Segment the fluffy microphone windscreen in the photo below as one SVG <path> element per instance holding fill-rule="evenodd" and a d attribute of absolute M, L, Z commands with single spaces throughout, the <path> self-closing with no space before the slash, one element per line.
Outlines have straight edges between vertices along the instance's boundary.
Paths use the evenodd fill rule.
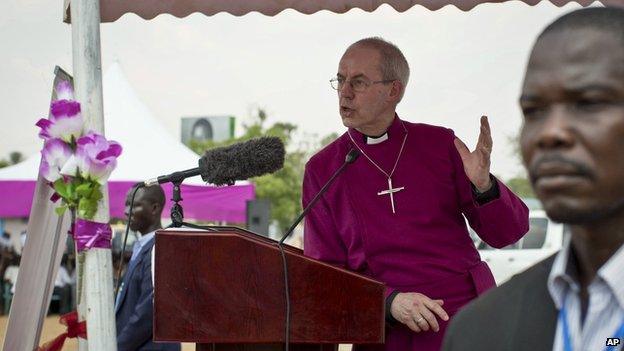
<path fill-rule="evenodd" d="M 203 180 L 209 183 L 217 185 L 232 185 L 237 180 L 242 180 L 274 172 L 282 168 L 284 163 L 285 151 L 284 145 L 280 139 L 276 137 L 262 137 L 225 147 L 214 148 L 206 151 L 204 155 L 199 161 L 199 166 L 201 170 L 201 176 Z"/>

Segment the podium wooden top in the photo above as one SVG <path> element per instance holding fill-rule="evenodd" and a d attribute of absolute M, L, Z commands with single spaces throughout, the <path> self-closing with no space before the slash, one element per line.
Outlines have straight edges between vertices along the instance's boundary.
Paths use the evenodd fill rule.
<path fill-rule="evenodd" d="M 161 230 L 156 233 L 155 262 L 154 338 L 158 341 L 178 341 L 204 343 L 268 343 L 284 341 L 285 321 L 285 297 L 282 259 L 276 241 L 238 228 L 230 227 L 214 227 L 215 231 Z M 384 284 L 367 277 L 306 257 L 300 249 L 284 245 L 288 265 L 291 312 L 291 327 L 290 340 L 294 343 L 382 343 L 384 336 Z"/>

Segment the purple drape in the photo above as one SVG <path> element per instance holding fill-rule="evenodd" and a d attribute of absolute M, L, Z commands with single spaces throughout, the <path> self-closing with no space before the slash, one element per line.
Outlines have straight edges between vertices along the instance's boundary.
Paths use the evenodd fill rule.
<path fill-rule="evenodd" d="M 207 221 L 223 221 L 237 223 L 245 223 L 246 201 L 255 198 L 254 186 L 250 184 L 227 187 L 188 185 L 182 184 L 181 191 L 183 200 L 181 204 L 184 209 L 184 218 Z M 0 218 L 21 217 L 29 217 L 36 181 L 0 181 L 0 194 L 2 194 L 2 201 L 0 201 Z M 124 218 L 125 195 L 134 182 L 113 181 L 108 183 L 109 193 L 110 214 L 111 218 Z M 171 184 L 165 184 L 163 187 L 167 196 L 167 203 L 162 216 L 167 218 L 171 205 L 171 197 L 172 189 Z"/>

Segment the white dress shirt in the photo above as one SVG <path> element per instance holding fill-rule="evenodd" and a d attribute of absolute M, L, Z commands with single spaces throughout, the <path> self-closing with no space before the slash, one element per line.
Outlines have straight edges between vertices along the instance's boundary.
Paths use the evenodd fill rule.
<path fill-rule="evenodd" d="M 574 260 L 570 260 L 571 238 L 569 235 L 565 240 L 563 247 L 556 257 L 548 279 L 548 288 L 557 309 L 560 311 L 565 301 L 572 351 L 605 350 L 607 339 L 613 337 L 624 321 L 624 246 L 620 247 L 617 251 L 598 271 L 588 288 L 589 301 L 584 321 L 581 321 L 581 303 L 577 269 Z M 562 322 L 559 317 L 552 351 L 564 351 L 564 334 Z M 608 350 L 623 350 L 621 345 L 624 340 L 620 340 L 620 347 L 609 347 Z"/>

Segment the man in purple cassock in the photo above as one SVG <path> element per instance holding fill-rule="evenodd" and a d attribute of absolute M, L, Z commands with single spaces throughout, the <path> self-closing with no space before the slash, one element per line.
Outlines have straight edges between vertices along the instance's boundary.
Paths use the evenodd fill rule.
<path fill-rule="evenodd" d="M 304 251 L 306 255 L 374 278 L 386 284 L 386 313 L 387 325 L 384 345 L 355 346 L 355 350 L 389 350 L 394 351 L 439 350 L 448 321 L 462 306 L 496 284 L 490 270 L 481 259 L 469 235 L 463 215 L 483 240 L 493 247 L 500 248 L 516 242 L 528 231 L 528 208 L 505 185 L 489 173 L 492 141 L 487 117 L 481 117 L 481 130 L 476 148 L 472 153 L 449 129 L 404 121 L 395 112 L 409 78 L 409 67 L 404 56 L 396 46 L 380 38 L 367 38 L 351 44 L 340 60 L 337 76 L 330 81 L 338 93 L 341 118 L 348 131 L 311 158 L 306 166 L 303 188 L 303 206 L 307 205 L 345 159 L 345 155 L 352 149 L 360 151 L 360 157 L 346 168 L 307 216 L 304 235 Z"/>

